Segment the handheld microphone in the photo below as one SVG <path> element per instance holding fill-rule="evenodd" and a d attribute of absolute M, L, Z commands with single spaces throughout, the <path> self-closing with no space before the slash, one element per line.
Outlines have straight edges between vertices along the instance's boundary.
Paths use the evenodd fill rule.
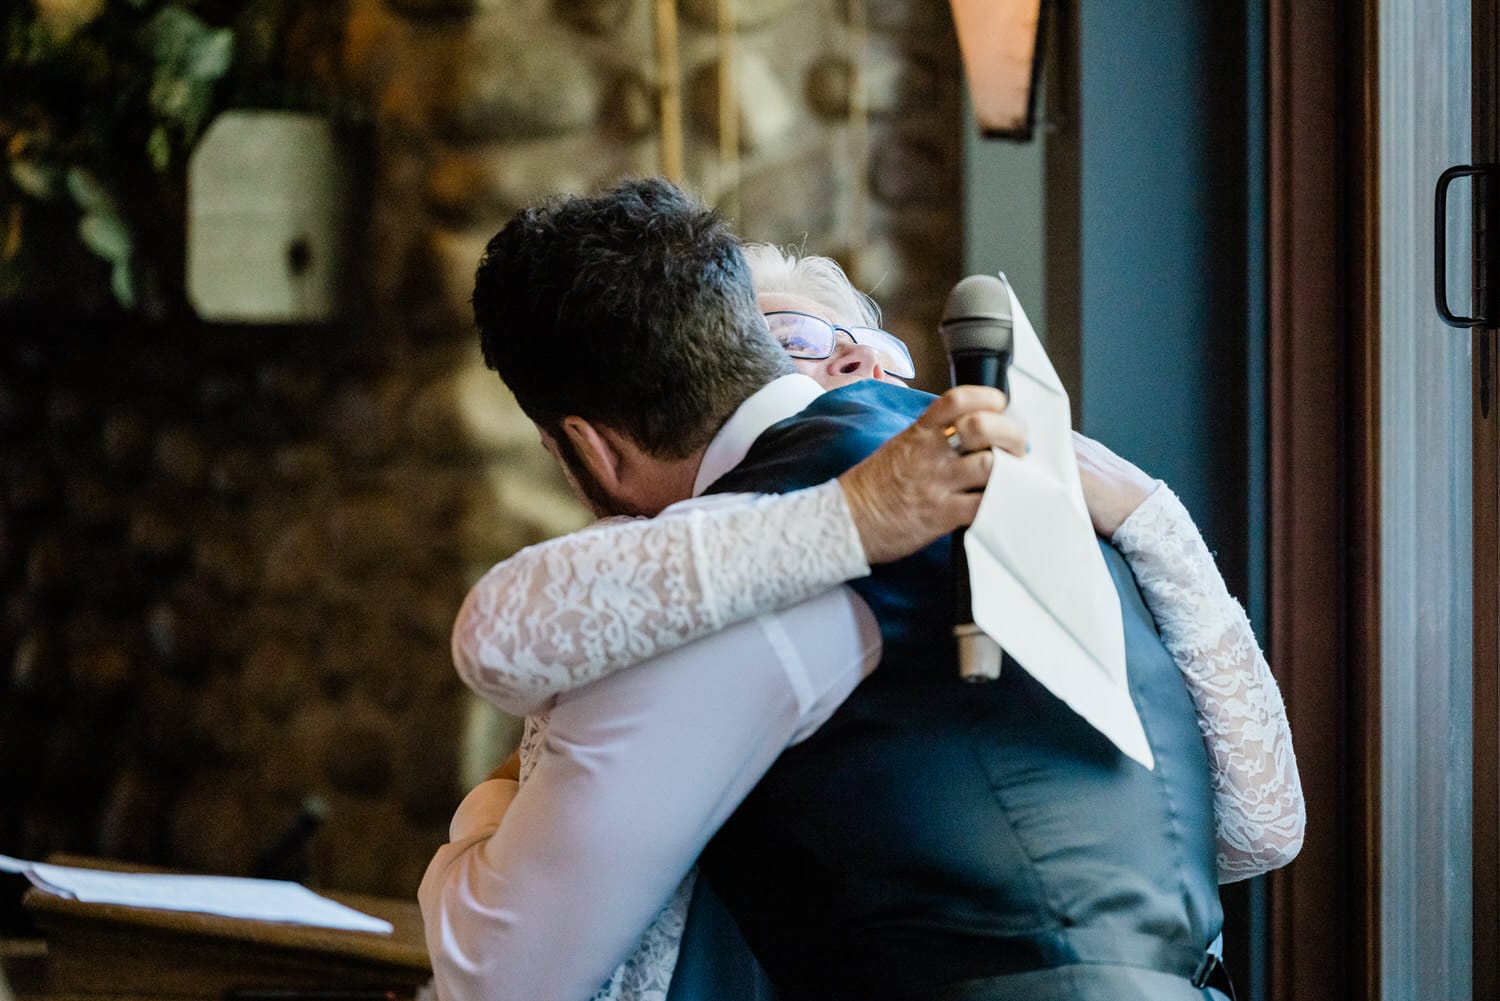
<path fill-rule="evenodd" d="M 953 385 L 971 384 L 995 386 L 1008 394 L 1008 368 L 1012 359 L 1014 329 L 1008 282 L 1003 276 L 979 275 L 966 277 L 953 288 L 946 302 L 939 330 L 949 357 Z M 958 644 L 960 676 L 969 682 L 986 682 L 999 677 L 1003 652 L 998 644 L 973 622 L 970 580 L 964 545 L 964 528 L 953 533 L 953 579 L 955 595 L 954 635 Z"/>

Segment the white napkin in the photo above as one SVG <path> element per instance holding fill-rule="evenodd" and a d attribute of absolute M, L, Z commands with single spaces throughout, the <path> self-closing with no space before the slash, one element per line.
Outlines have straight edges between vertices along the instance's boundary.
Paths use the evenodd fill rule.
<path fill-rule="evenodd" d="M 1098 545 L 1082 492 L 1072 439 L 1069 399 L 1008 281 L 1013 321 L 1013 359 L 1009 371 L 1010 407 L 1026 424 L 1032 451 L 1023 459 L 996 449 L 994 469 L 976 519 L 964 537 L 971 579 L 974 622 L 1034 678 L 1107 737 L 1124 753 L 1150 770 L 1155 761 L 1128 689 L 1122 619 L 1118 596 Z"/>

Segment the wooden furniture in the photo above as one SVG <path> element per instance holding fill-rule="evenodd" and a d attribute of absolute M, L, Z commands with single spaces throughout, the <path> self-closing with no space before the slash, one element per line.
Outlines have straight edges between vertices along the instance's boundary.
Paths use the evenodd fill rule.
<path fill-rule="evenodd" d="M 13 985 L 19 1001 L 69 999 L 73 1001 L 221 1001 L 237 989 L 303 989 L 314 993 L 346 989 L 407 1000 L 431 977 L 418 905 L 413 901 L 320 891 L 331 899 L 391 922 L 396 930 L 390 935 L 317 928 L 191 913 L 78 902 L 31 888 L 22 903 L 45 937 L 48 952 L 39 973 Z M 119 869 L 135 868 L 94 859 L 54 858 L 56 864 Z"/>

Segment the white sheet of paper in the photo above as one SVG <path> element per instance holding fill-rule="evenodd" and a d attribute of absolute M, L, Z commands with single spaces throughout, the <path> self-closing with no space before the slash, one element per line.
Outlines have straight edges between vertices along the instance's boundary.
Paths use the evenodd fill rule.
<path fill-rule="evenodd" d="M 215 876 L 118 872 L 38 863 L 0 855 L 0 871 L 23 874 L 40 890 L 85 902 L 203 913 L 232 917 L 385 934 L 394 932 L 392 924 L 316 894 L 300 884 L 284 881 Z"/>
<path fill-rule="evenodd" d="M 1040 683 L 1112 741 L 1123 752 L 1150 770 L 1155 761 L 1128 690 L 1122 619 L 1118 597 L 1098 545 L 1083 495 L 1072 440 L 1069 400 L 1037 336 L 1012 289 L 1013 359 L 1009 371 L 1010 407 L 1026 424 L 1032 452 L 1020 459 L 997 449 L 995 465 L 976 519 L 964 537 L 973 595 L 974 622 Z"/>

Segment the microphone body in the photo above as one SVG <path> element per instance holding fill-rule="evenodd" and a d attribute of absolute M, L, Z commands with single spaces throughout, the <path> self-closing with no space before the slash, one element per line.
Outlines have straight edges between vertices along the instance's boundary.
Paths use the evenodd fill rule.
<path fill-rule="evenodd" d="M 1013 321 L 1008 284 L 1003 276 L 975 275 L 961 280 L 949 295 L 939 329 L 950 358 L 953 385 L 989 385 L 1008 393 L 1008 369 L 1013 353 Z M 953 534 L 953 579 L 955 598 L 954 634 L 958 644 L 960 675 L 966 681 L 983 683 L 999 677 L 1003 652 L 997 642 L 974 624 L 969 570 L 964 545 L 965 529 L 960 529 Z"/>
<path fill-rule="evenodd" d="M 1008 370 L 1010 358 L 1008 348 L 1004 353 L 997 351 L 970 351 L 950 355 L 950 369 L 953 385 L 981 385 L 997 387 L 1008 394 Z"/>

